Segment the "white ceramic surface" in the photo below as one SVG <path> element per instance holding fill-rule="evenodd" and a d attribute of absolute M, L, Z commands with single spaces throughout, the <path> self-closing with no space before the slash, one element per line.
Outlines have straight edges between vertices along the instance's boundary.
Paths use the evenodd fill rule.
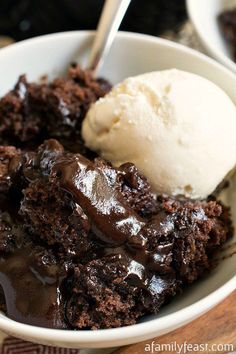
<path fill-rule="evenodd" d="M 50 344 L 60 346 L 80 348 L 88 347 L 92 348 L 118 346 L 145 340 L 168 332 L 187 323 L 208 310 L 221 301 L 236 288 L 236 256 L 226 259 L 208 276 L 187 289 L 184 294 L 173 300 L 171 304 L 163 308 L 158 315 L 146 317 L 138 324 L 132 326 L 114 329 L 91 331 L 72 331 L 45 329 L 22 324 L 13 321 L 0 314 L 0 330 L 20 338 L 45 344 Z M 101 74 L 115 83 L 120 81 L 128 76 L 139 74 L 149 71 L 166 69 L 174 67 L 199 74 L 211 80 L 223 88 L 236 104 L 236 76 L 219 64 L 205 56 L 187 48 L 168 41 L 148 36 L 129 33 L 119 33 L 103 68 Z M 13 86 L 19 74 L 27 73 L 29 80 L 37 80 L 41 75 L 50 73 L 50 77 L 63 73 L 71 62 L 80 55 L 82 64 L 86 62 L 87 53 L 92 42 L 92 32 L 68 32 L 31 39 L 0 50 L 0 96 Z M 231 205 L 235 207 L 234 213 L 236 216 L 236 196 L 229 191 Z"/>
<path fill-rule="evenodd" d="M 189 16 L 202 42 L 209 54 L 235 72 L 236 72 L 236 64 L 233 60 L 232 52 L 229 46 L 226 42 L 221 32 L 218 24 L 217 17 L 220 13 L 226 9 L 229 9 L 236 6 L 236 0 L 187 0 L 187 5 Z"/>

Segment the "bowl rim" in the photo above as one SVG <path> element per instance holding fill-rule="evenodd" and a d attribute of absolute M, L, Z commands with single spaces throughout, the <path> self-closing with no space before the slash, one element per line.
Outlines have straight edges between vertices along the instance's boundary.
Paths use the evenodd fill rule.
<path fill-rule="evenodd" d="M 168 47 L 173 49 L 177 49 L 190 55 L 196 57 L 201 60 L 206 61 L 232 77 L 236 79 L 236 74 L 226 66 L 223 65 L 217 61 L 213 58 L 207 55 L 187 46 L 164 38 L 156 37 L 151 35 L 140 33 L 124 31 L 120 31 L 116 34 L 118 38 L 126 39 L 128 38 L 134 40 L 139 41 L 140 39 L 151 42 L 154 44 L 160 44 Z M 86 36 L 92 38 L 94 37 L 96 30 L 74 30 L 70 31 L 58 32 L 34 37 L 23 40 L 2 48 L 0 48 L 0 57 L 6 53 L 17 50 L 20 47 L 25 47 L 29 46 L 35 42 L 39 43 L 47 41 L 50 42 L 53 38 L 68 37 L 68 38 L 75 37 L 80 37 Z M 194 0 L 186 0 L 189 1 L 196 1 Z M 227 58 L 231 62 L 233 61 Z M 232 63 L 236 66 L 234 62 Z"/>
<path fill-rule="evenodd" d="M 10 319 L 3 314 L 0 315 L 0 329 L 19 337 L 28 337 L 36 342 L 44 341 L 53 342 L 56 340 L 67 344 L 78 343 L 98 343 L 102 344 L 127 340 L 131 342 L 135 342 L 141 341 L 144 336 L 154 337 L 159 330 L 162 333 L 167 332 L 170 327 L 174 329 L 178 326 L 196 318 L 214 306 L 236 289 L 236 274 L 229 280 L 217 289 L 201 299 L 188 306 L 164 316 L 129 326 L 124 326 L 119 328 L 92 330 L 71 330 L 51 329 L 24 324 Z M 229 76 L 235 79 L 236 77 L 231 71 L 207 56 L 192 49 L 168 40 L 147 35 L 129 32 L 119 32 L 118 37 L 122 39 L 130 39 L 134 41 L 144 40 L 149 42 L 154 45 L 158 44 L 167 47 L 186 53 L 191 56 L 199 58 L 202 61 L 210 63 L 217 69 Z M 13 52 L 20 47 L 24 48 L 36 42 L 38 43 L 55 40 L 62 37 L 83 37 L 88 38 L 94 35 L 95 31 L 68 31 L 31 38 L 4 48 L 0 49 L 0 61 L 3 54 L 9 52 Z"/>
<path fill-rule="evenodd" d="M 232 278 L 219 288 L 200 300 L 184 308 L 170 314 L 154 319 L 149 320 L 145 322 L 132 325 L 109 329 L 87 330 L 72 330 L 54 329 L 34 326 L 25 324 L 12 320 L 1 314 L 0 319 L 0 329 L 5 330 L 10 333 L 14 333 L 15 336 L 29 335 L 31 340 L 37 341 L 42 339 L 49 342 L 58 339 L 66 344 L 73 343 L 93 342 L 100 343 L 125 340 L 133 338 L 137 338 L 137 342 L 141 340 L 143 336 L 153 334 L 153 337 L 158 330 L 165 332 L 170 326 L 174 329 L 181 323 L 186 324 L 190 316 L 194 320 L 215 306 L 233 292 L 236 288 L 236 275 Z M 212 304 L 209 307 L 208 303 Z M 152 329 L 148 328 L 151 326 Z"/>
<path fill-rule="evenodd" d="M 215 45 L 209 40 L 208 39 L 204 30 L 204 27 L 199 24 L 198 20 L 199 16 L 198 15 L 196 11 L 195 13 L 195 4 L 197 0 L 187 0 L 186 2 L 188 15 L 197 33 L 197 34 L 201 41 L 204 46 L 213 57 L 218 60 L 223 64 L 227 66 L 228 68 L 234 72 L 236 72 L 236 63 L 226 55 Z M 201 8 L 204 10 L 204 7 Z"/>

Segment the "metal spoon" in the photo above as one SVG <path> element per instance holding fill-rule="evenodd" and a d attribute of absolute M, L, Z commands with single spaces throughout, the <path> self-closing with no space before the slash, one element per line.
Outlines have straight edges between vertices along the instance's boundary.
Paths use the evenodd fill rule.
<path fill-rule="evenodd" d="M 121 22 L 129 5 L 131 0 L 106 0 L 104 5 L 100 19 L 98 25 L 96 34 L 88 62 L 87 68 L 93 71 L 95 76 L 99 68 L 102 64 L 106 56 L 109 51 L 114 39 L 116 32 L 117 32 Z"/>

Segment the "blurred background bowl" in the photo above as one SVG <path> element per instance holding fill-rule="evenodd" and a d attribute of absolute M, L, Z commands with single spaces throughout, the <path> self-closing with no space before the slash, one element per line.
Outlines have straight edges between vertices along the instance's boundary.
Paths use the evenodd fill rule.
<path fill-rule="evenodd" d="M 236 6 L 236 0 L 207 0 L 203 1 L 197 0 L 187 0 L 187 7 L 189 16 L 202 43 L 210 55 L 219 61 L 230 69 L 236 73 L 236 64 L 233 60 L 233 56 L 228 44 L 224 38 L 220 30 L 217 18 L 219 14 L 225 10 Z"/>

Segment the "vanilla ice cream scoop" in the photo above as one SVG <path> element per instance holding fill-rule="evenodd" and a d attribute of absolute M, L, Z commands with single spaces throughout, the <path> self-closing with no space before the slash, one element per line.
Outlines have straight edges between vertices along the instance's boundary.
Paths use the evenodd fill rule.
<path fill-rule="evenodd" d="M 211 82 L 194 74 L 173 69 L 159 72 L 153 72 L 130 78 L 114 87 L 109 94 L 92 105 L 85 118 L 82 128 L 82 135 L 87 147 L 97 152 L 115 166 L 128 162 L 133 162 L 148 179 L 152 186 L 154 191 L 171 195 L 181 194 L 193 198 L 204 198 L 214 191 L 217 186 L 236 163 L 236 108 L 230 99 L 221 89 Z"/>

